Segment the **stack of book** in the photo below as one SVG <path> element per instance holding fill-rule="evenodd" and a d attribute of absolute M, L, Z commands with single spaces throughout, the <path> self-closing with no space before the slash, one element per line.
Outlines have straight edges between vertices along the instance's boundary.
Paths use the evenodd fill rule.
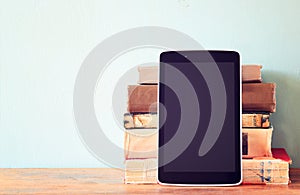
<path fill-rule="evenodd" d="M 262 65 L 243 65 L 242 68 L 242 108 L 243 112 L 242 117 L 242 148 L 243 158 L 266 157 L 272 157 L 271 148 L 271 144 L 273 127 L 271 126 L 270 117 L 270 113 L 276 112 L 276 98 L 275 94 L 276 84 L 274 83 L 262 83 L 261 72 Z"/>
<path fill-rule="evenodd" d="M 242 150 L 243 158 L 242 162 L 243 174 L 243 184 L 287 184 L 290 182 L 289 177 L 289 166 L 291 160 L 286 152 L 283 148 L 271 148 L 273 127 L 270 121 L 270 114 L 276 111 L 276 100 L 275 95 L 276 83 L 263 83 L 261 76 L 261 65 L 244 65 L 242 68 L 242 108 L 243 112 L 242 117 Z M 125 136 L 124 140 L 125 160 L 125 183 L 157 183 L 156 179 L 157 165 L 157 130 L 158 132 L 157 98 L 158 67 L 139 67 L 139 85 L 128 86 L 128 113 L 124 113 L 124 118 Z"/>
<path fill-rule="evenodd" d="M 157 115 L 157 89 L 158 71 L 157 67 L 139 67 L 139 78 L 138 85 L 128 85 L 128 104 L 127 111 L 129 112 L 124 114 L 124 125 L 125 131 L 124 142 L 125 164 L 125 175 L 124 179 L 125 183 L 156 183 L 157 157 L 158 152 L 157 149 L 158 131 L 157 126 L 158 122 Z"/>
<path fill-rule="evenodd" d="M 261 73 L 262 65 L 242 65 L 242 108 L 243 112 L 242 117 L 242 133 L 243 179 L 243 183 L 256 184 L 289 184 L 289 164 L 291 161 L 284 149 L 271 149 L 273 127 L 270 121 L 270 115 L 276 111 L 276 83 L 263 83 Z"/>

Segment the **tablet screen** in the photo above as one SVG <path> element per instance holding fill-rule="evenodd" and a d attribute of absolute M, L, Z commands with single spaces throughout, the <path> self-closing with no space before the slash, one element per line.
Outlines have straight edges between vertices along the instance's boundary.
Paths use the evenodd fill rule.
<path fill-rule="evenodd" d="M 233 183 L 240 177 L 240 107 L 240 84 L 239 61 L 231 52 L 215 52 L 186 51 L 184 52 L 167 52 L 161 56 L 160 71 L 159 96 L 160 105 L 159 108 L 159 145 L 160 149 L 159 154 L 159 177 L 169 183 L 190 183 L 194 184 L 201 183 L 205 184 L 206 182 L 210 184 Z M 229 176 L 233 176 L 232 179 L 225 179 Z M 218 175 L 220 179 L 212 179 Z M 178 177 L 175 179 L 169 178 L 174 176 Z"/>

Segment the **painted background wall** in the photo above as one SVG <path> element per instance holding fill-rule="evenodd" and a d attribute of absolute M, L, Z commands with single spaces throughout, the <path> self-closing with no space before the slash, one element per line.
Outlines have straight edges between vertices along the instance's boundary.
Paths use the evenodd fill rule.
<path fill-rule="evenodd" d="M 278 103 L 277 112 L 272 115 L 274 129 L 272 147 L 285 147 L 293 160 L 293 167 L 300 167 L 300 65 L 299 54 L 300 36 L 299 13 L 300 1 L 296 0 L 283 1 L 279 0 L 230 0 L 220 1 L 212 0 L 124 1 L 96 1 L 75 0 L 71 1 L 49 0 L 8 1 L 0 0 L 0 167 L 100 167 L 107 166 L 97 160 L 86 148 L 79 138 L 73 116 L 73 89 L 76 76 L 83 60 L 96 45 L 111 35 L 120 31 L 135 27 L 151 25 L 167 27 L 183 32 L 194 38 L 207 49 L 229 49 L 238 50 L 242 57 L 242 63 L 257 63 L 263 65 L 263 76 L 265 82 L 277 82 L 277 99 Z M 116 139 L 122 140 L 123 134 L 118 134 Z M 146 52 L 144 57 L 148 58 L 151 52 Z M 124 63 L 135 61 L 133 57 Z"/>

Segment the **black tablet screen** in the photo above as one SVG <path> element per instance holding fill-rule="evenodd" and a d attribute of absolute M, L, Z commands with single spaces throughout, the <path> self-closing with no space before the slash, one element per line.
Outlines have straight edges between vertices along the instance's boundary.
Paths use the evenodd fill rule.
<path fill-rule="evenodd" d="M 228 173 L 236 175 L 240 168 L 240 89 L 239 60 L 234 58 L 231 53 L 213 51 L 209 52 L 201 51 L 186 51 L 184 52 L 166 52 L 161 55 L 159 93 L 159 99 L 160 103 L 159 110 L 160 131 L 159 132 L 159 170 L 166 175 L 169 173 L 193 173 L 206 173 L 213 177 L 213 174 L 224 174 Z M 205 181 L 205 178 L 200 178 L 198 182 Z"/>

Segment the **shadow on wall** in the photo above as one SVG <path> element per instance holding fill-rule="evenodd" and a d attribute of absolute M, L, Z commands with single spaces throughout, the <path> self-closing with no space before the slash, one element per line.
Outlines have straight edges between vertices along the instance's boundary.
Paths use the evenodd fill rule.
<path fill-rule="evenodd" d="M 287 151 L 291 158 L 292 158 L 293 162 L 291 167 L 296 168 L 300 168 L 300 74 L 296 74 L 292 75 L 278 71 L 264 70 L 262 72 L 263 82 L 275 82 L 277 85 L 276 90 L 276 94 L 277 104 L 276 113 L 271 114 L 271 121 L 274 127 L 272 147 L 284 147 Z"/>

